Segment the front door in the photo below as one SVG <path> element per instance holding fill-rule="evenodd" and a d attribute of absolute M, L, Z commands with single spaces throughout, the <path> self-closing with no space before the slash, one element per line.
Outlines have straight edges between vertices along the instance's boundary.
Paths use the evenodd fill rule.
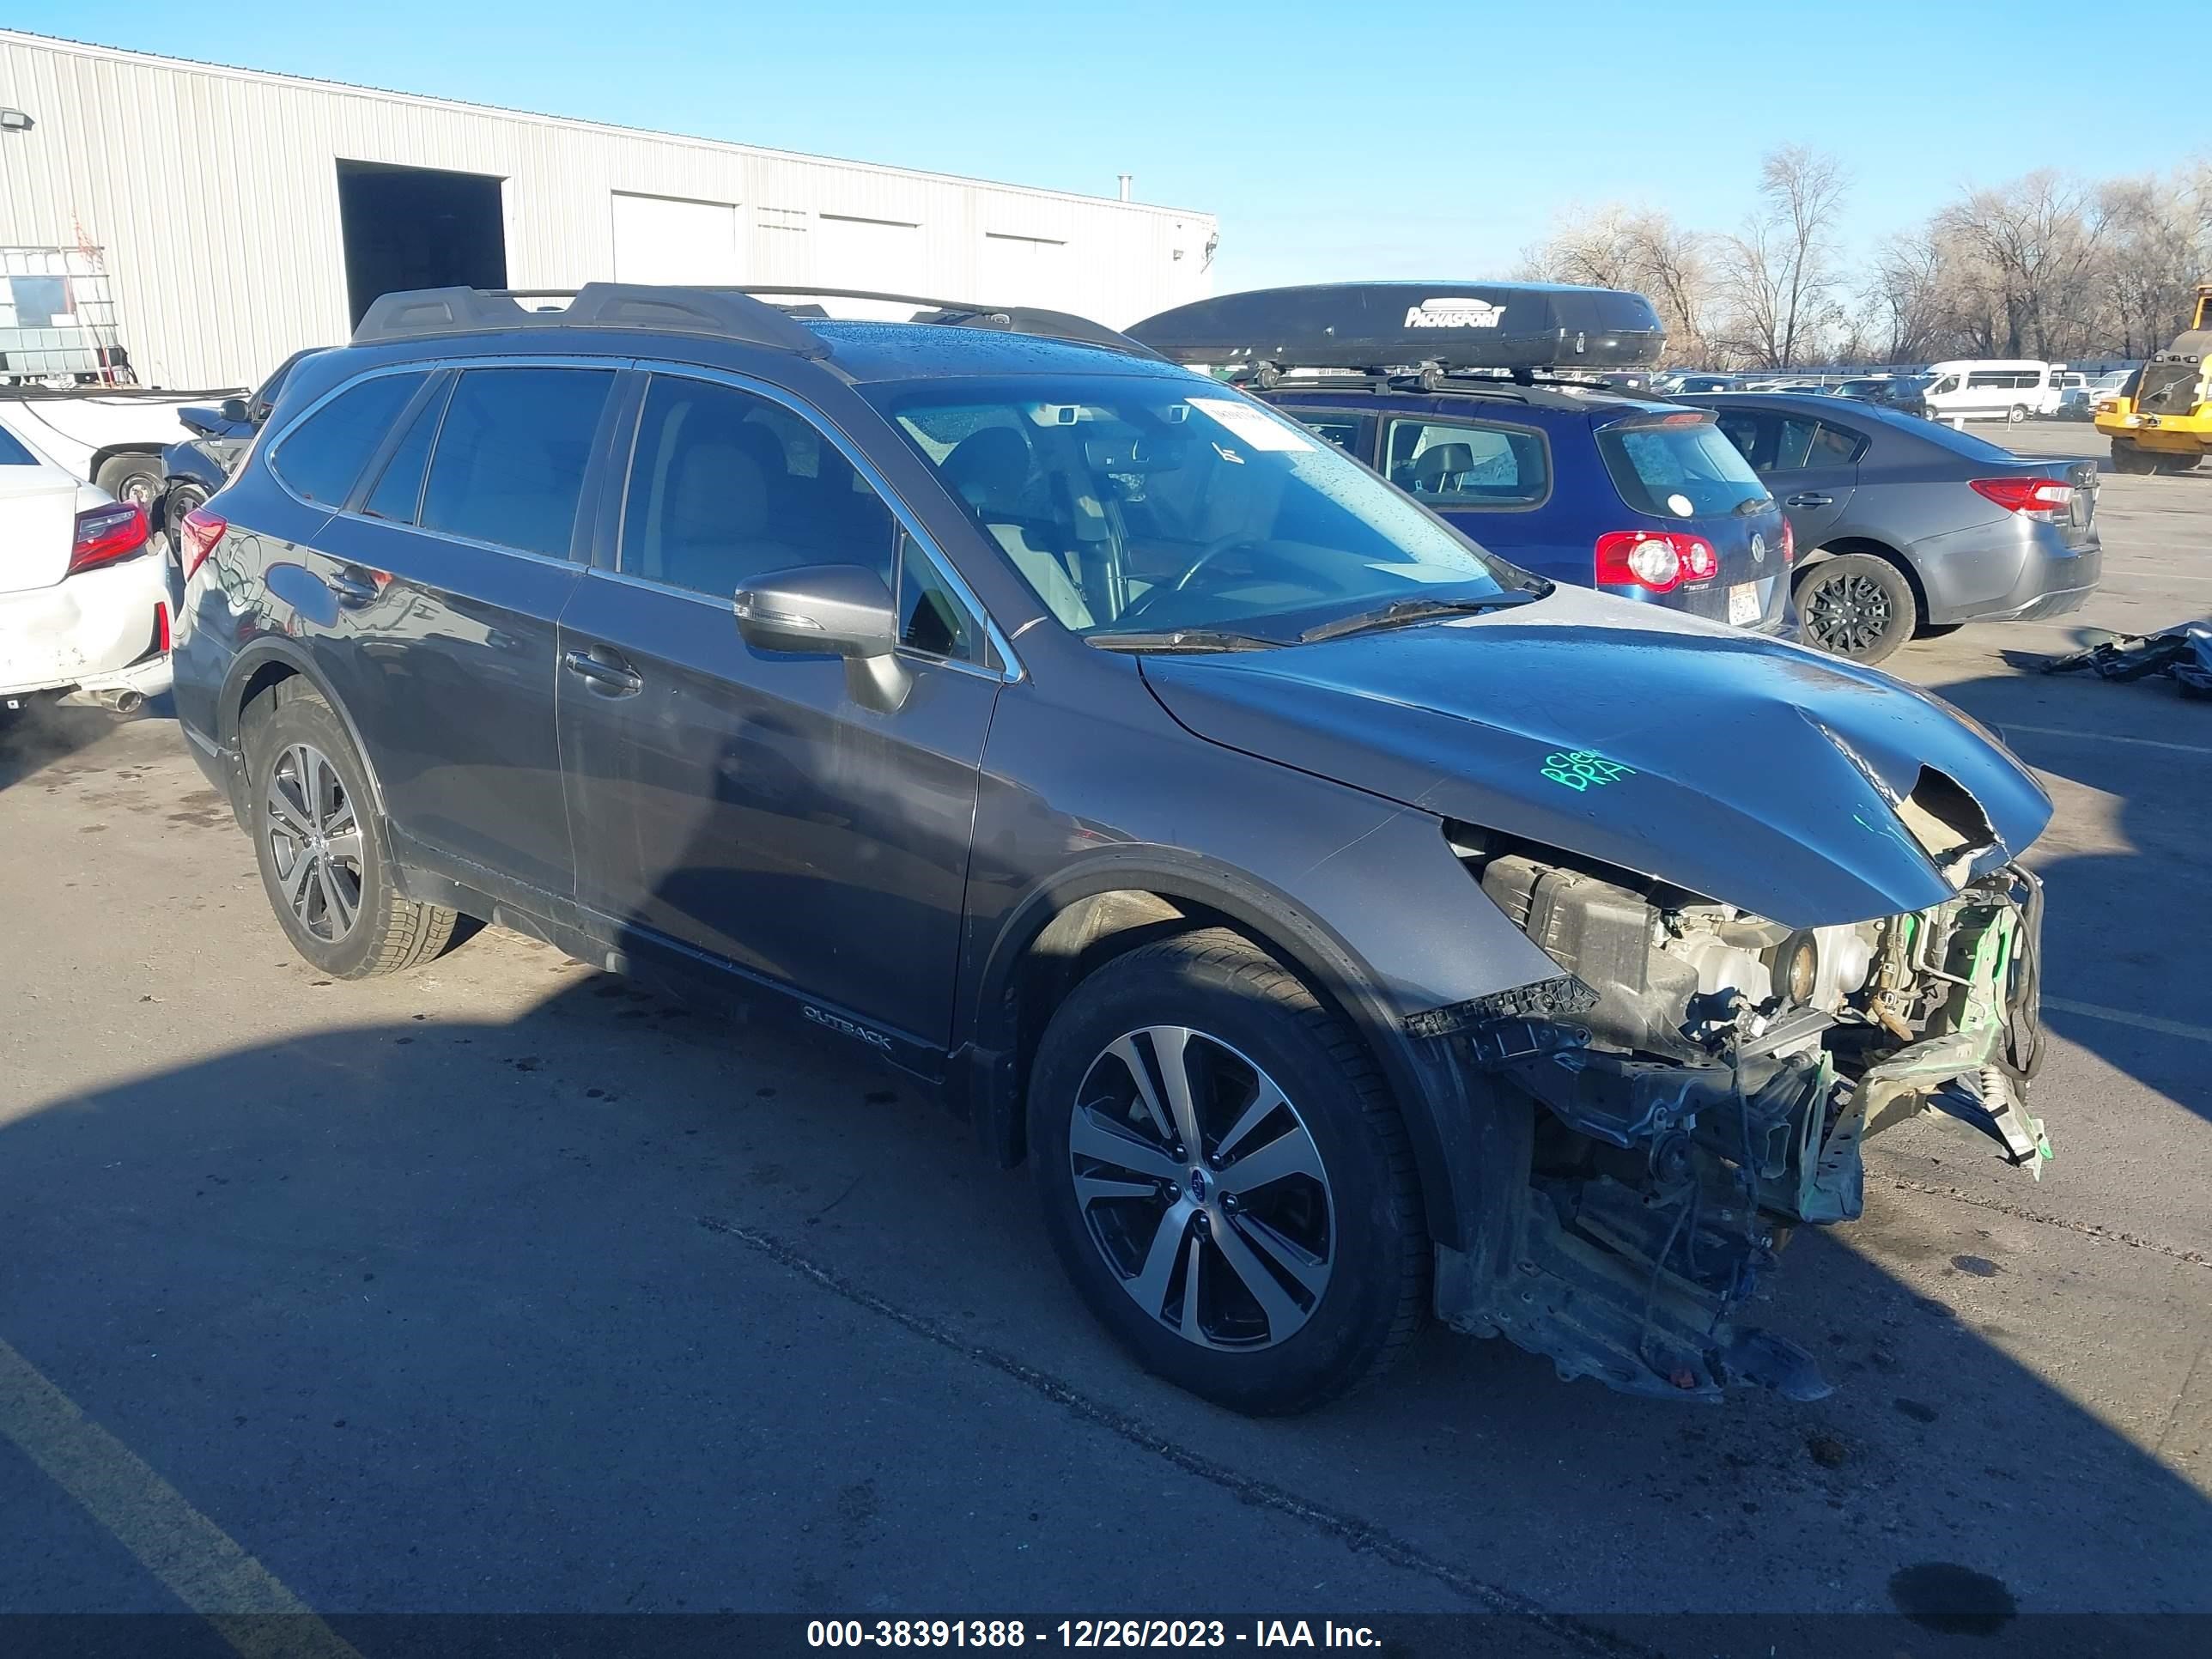
<path fill-rule="evenodd" d="M 570 820 L 577 840 L 580 898 L 631 948 L 672 946 L 795 996 L 815 1018 L 921 1067 L 947 1045 L 980 761 L 1000 682 L 979 618 L 836 443 L 779 401 L 719 380 L 656 373 L 645 389 L 615 548 L 583 580 L 562 618 L 558 704 Z M 900 599 L 910 684 L 895 709 L 856 698 L 846 664 L 834 656 L 755 652 L 739 637 L 732 607 L 735 589 L 769 570 L 832 562 L 875 567 Z"/>

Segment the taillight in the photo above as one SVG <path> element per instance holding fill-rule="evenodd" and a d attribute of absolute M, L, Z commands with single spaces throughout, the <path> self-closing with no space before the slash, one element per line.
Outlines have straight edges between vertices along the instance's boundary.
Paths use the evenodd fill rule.
<path fill-rule="evenodd" d="M 228 521 L 203 506 L 193 508 L 185 514 L 179 526 L 179 554 L 183 579 L 188 580 L 210 555 L 228 529 Z"/>
<path fill-rule="evenodd" d="M 2051 522 L 2069 507 L 2074 488 L 2060 481 L 2033 476 L 1971 480 L 1971 489 L 2008 511 L 2044 522 Z"/>
<path fill-rule="evenodd" d="M 1718 573 L 1718 559 L 1711 544 L 1702 538 L 1666 532 L 1618 532 L 1600 536 L 1595 546 L 1595 579 L 1597 583 L 1641 586 L 1656 592 L 1666 592 L 1684 582 L 1709 580 Z"/>
<path fill-rule="evenodd" d="M 143 550 L 149 537 L 148 522 L 143 508 L 135 505 L 118 503 L 88 509 L 76 514 L 74 540 L 66 574 L 73 574 L 125 560 Z"/>

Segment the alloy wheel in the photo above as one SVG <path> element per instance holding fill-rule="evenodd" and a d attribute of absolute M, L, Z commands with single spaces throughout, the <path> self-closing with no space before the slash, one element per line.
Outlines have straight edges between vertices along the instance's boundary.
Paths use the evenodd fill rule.
<path fill-rule="evenodd" d="M 1805 627 L 1819 647 L 1845 657 L 1857 656 L 1875 646 L 1895 624 L 1895 614 L 1889 594 L 1873 578 L 1852 571 L 1814 582 L 1805 606 Z"/>
<path fill-rule="evenodd" d="M 1125 1291 L 1151 1316 L 1186 1340 L 1210 1350 L 1272 1348 L 1302 1328 L 1324 1297 L 1334 1262 L 1336 1240 L 1330 1185 L 1316 1139 L 1285 1092 L 1249 1059 L 1221 1040 L 1184 1026 L 1146 1026 L 1116 1039 L 1092 1060 L 1071 1109 L 1070 1156 L 1077 1202 L 1088 1235 Z"/>
<path fill-rule="evenodd" d="M 355 807 L 336 769 L 320 750 L 307 744 L 294 744 L 283 750 L 270 774 L 266 791 L 264 821 L 279 886 L 295 918 L 312 937 L 333 944 L 350 933 L 360 911 L 362 884 L 362 833 Z"/>

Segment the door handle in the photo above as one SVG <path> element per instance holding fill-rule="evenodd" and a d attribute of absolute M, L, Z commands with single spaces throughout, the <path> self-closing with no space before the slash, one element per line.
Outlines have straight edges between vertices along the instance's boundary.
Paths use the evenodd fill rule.
<path fill-rule="evenodd" d="M 1794 495 L 1785 499 L 1784 505 L 1790 507 L 1803 509 L 1822 507 L 1832 504 L 1833 498 L 1828 495 L 1809 492 Z"/>
<path fill-rule="evenodd" d="M 624 696 L 635 693 L 643 688 L 643 678 L 626 666 L 607 663 L 582 650 L 571 650 L 563 656 L 562 664 L 564 669 L 610 695 Z"/>
<path fill-rule="evenodd" d="M 365 605 L 375 601 L 380 591 L 376 585 L 345 571 L 338 571 L 323 576 L 324 584 L 343 605 L 353 606 Z"/>

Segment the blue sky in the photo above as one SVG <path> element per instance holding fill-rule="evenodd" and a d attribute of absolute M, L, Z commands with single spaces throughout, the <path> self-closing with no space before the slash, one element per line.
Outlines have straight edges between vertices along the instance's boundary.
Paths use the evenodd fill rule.
<path fill-rule="evenodd" d="M 230 0 L 190 7 L 12 0 L 9 27 L 185 57 L 720 138 L 1110 196 L 1117 172 L 1133 172 L 1139 199 L 1215 211 L 1221 222 L 1218 288 L 1369 276 L 1482 276 L 1504 273 L 1565 204 L 1620 200 L 1665 207 L 1686 224 L 1725 228 L 1747 211 L 1760 151 L 1794 140 L 1836 152 L 1854 176 L 1849 230 L 1855 252 L 1926 215 L 1962 184 L 1993 182 L 2045 166 L 2097 174 L 2160 169 L 2176 162 L 2173 125 L 2089 119 L 2079 100 L 2126 93 L 2147 71 L 2127 30 L 2098 31 L 2095 9 L 2074 3 L 1856 0 L 1848 8 L 1681 0 L 1677 3 L 589 3 L 547 0 L 525 6 L 392 0 L 356 7 Z"/>

